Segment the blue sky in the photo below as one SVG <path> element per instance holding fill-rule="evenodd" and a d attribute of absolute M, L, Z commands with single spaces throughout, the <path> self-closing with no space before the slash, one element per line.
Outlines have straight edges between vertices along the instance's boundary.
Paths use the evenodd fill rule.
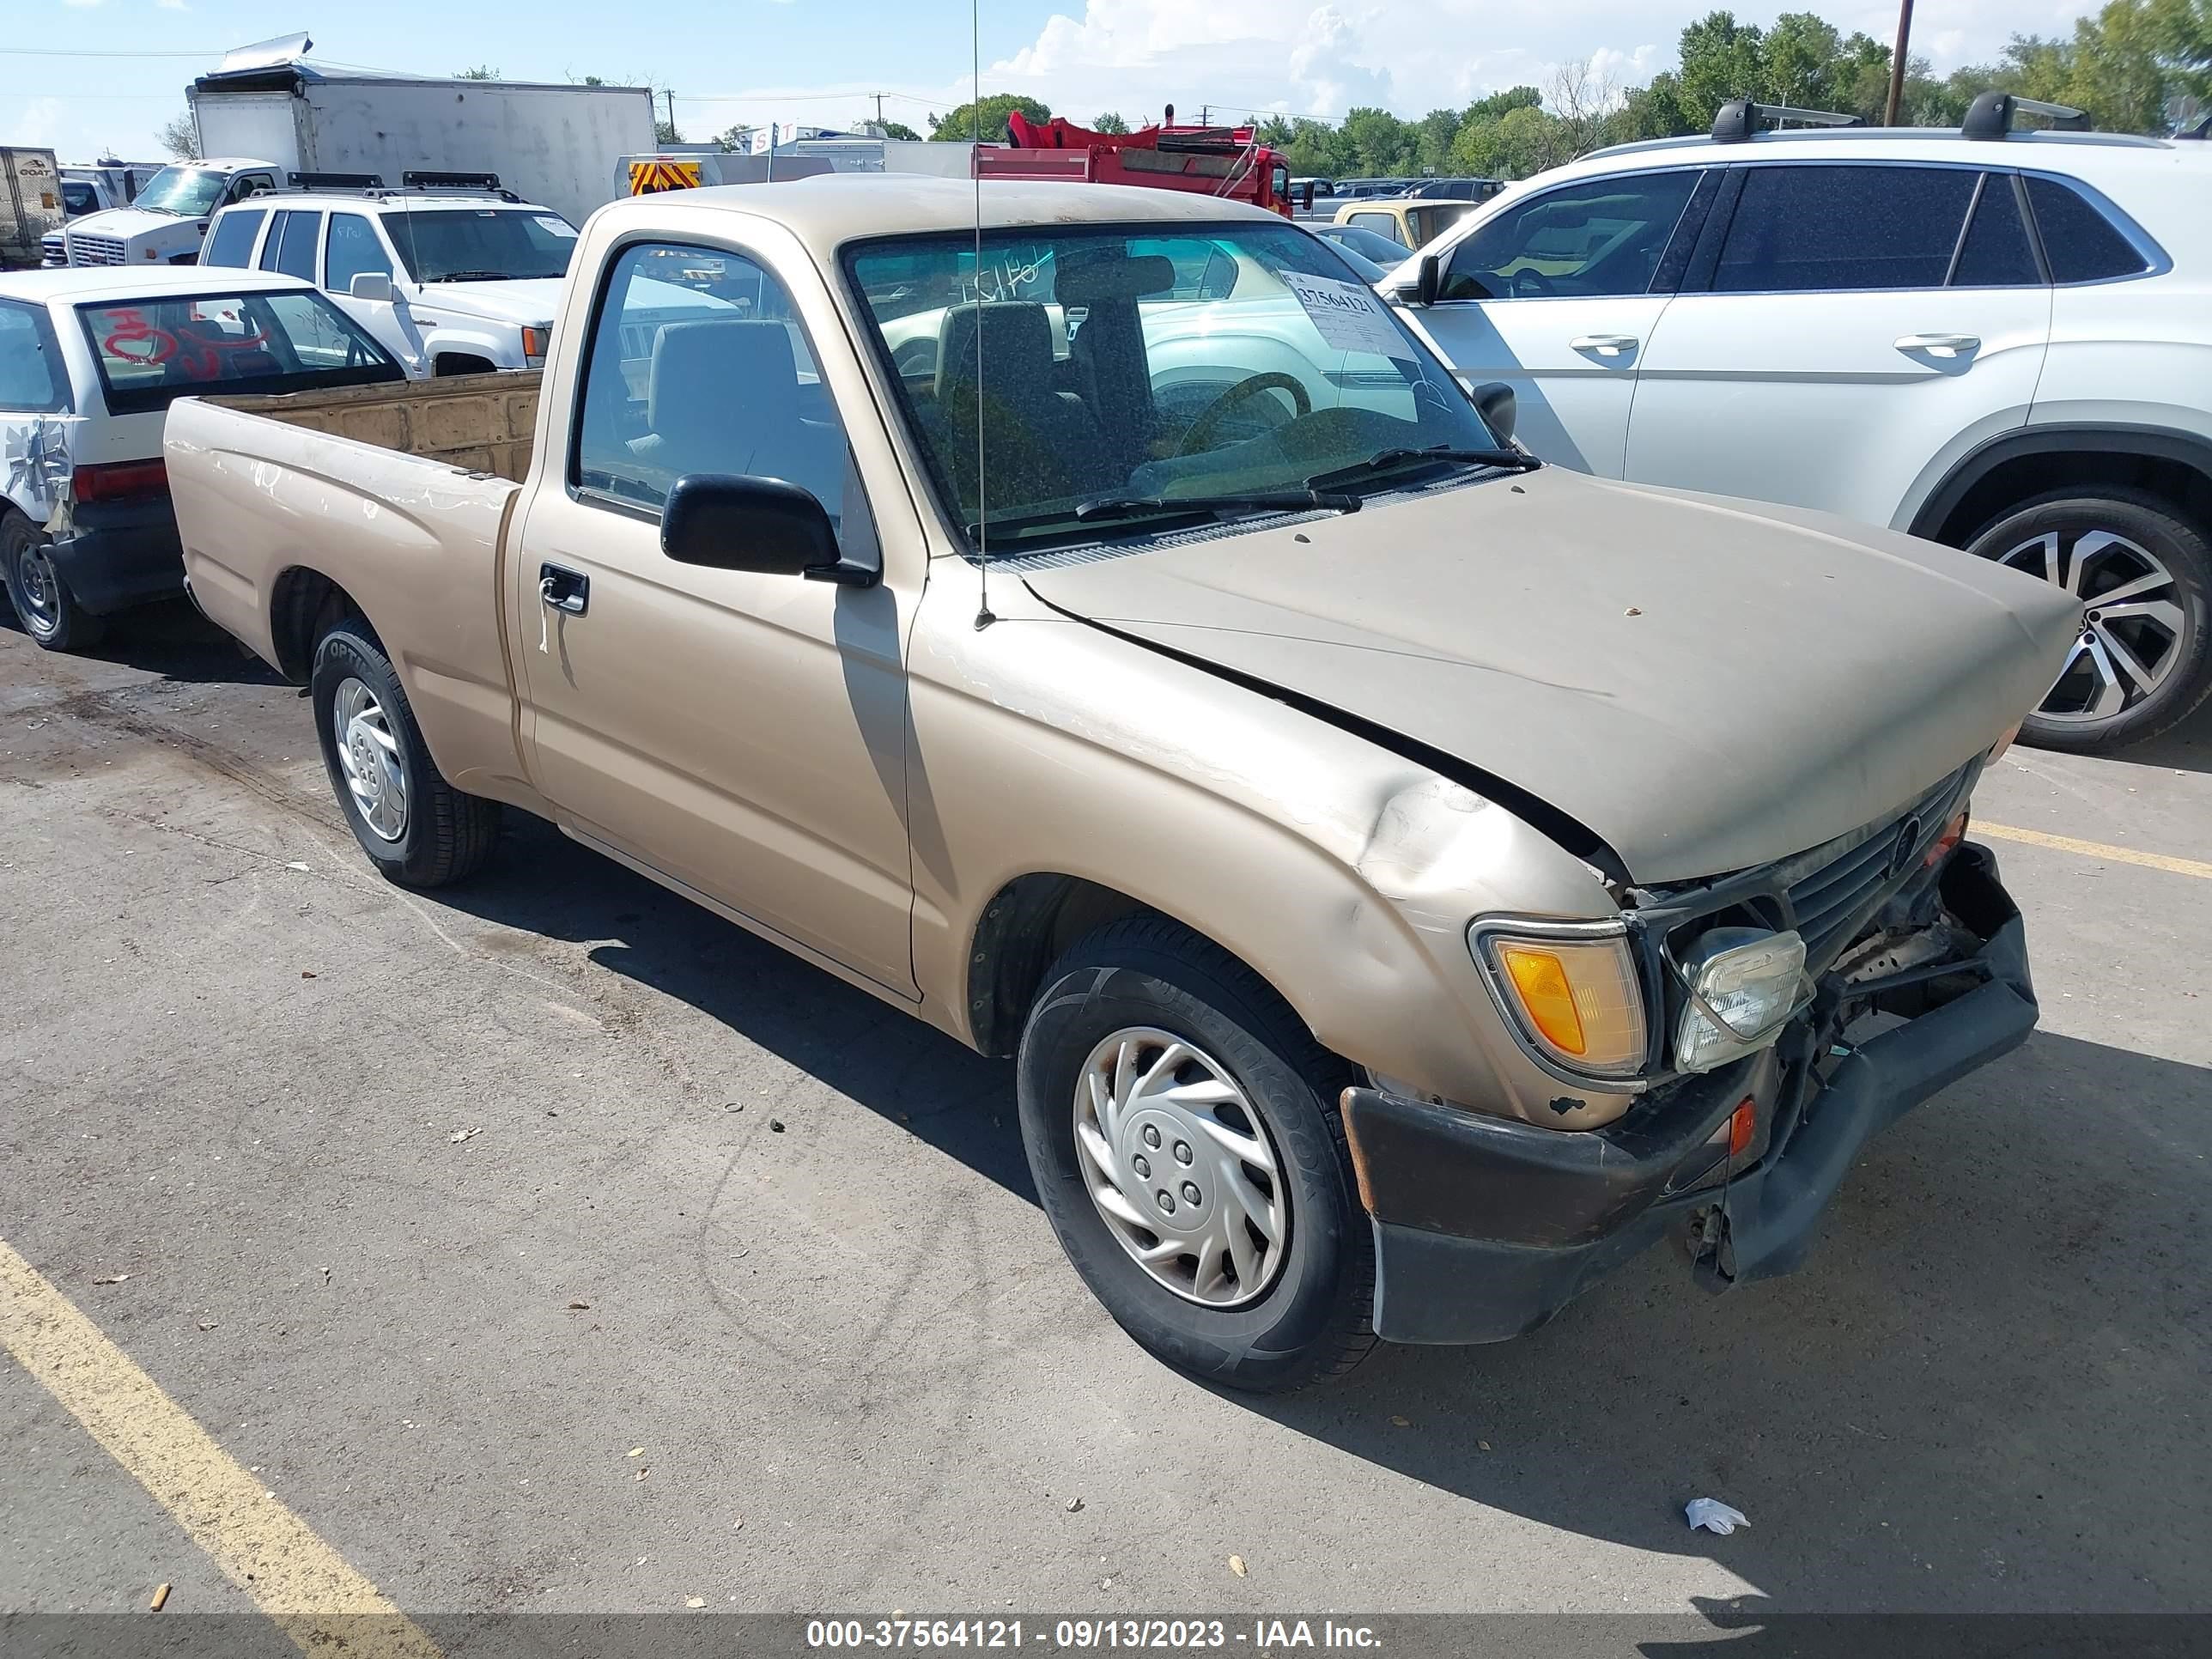
<path fill-rule="evenodd" d="M 664 0 L 619 8 L 599 0 L 541 0 L 527 9 L 387 0 L 341 6 L 286 0 L 0 0 L 9 19 L 0 47 L 88 52 L 182 53 L 177 57 L 0 56 L 0 143 L 50 145 L 74 161 L 108 148 L 130 159 L 160 159 L 153 131 L 184 106 L 183 87 L 230 46 L 301 30 L 313 35 L 317 58 L 413 73 L 443 74 L 487 63 L 513 79 L 648 81 L 674 88 L 686 137 L 706 137 L 737 123 L 775 118 L 841 125 L 873 110 L 880 89 L 884 113 L 926 131 L 925 115 L 967 96 L 971 15 L 945 0 Z M 1027 0 L 984 0 L 980 20 L 985 88 L 1027 91 L 1080 120 L 1111 107 L 1139 122 L 1170 100 L 1193 115 L 1202 104 L 1334 116 L 1352 104 L 1379 103 L 1410 116 L 1522 82 L 1541 83 L 1552 65 L 1585 58 L 1626 86 L 1669 65 L 1680 27 L 1714 0 L 1557 0 L 1534 6 L 1443 0 L 1091 0 L 1079 9 Z M 2057 32 L 2090 7 L 2075 0 L 1919 0 L 1914 46 L 1942 70 L 1991 55 L 2013 31 Z M 1833 0 L 1811 5 L 1839 26 L 1889 37 L 1894 0 Z M 1738 15 L 1764 21 L 1789 4 L 1737 5 Z"/>

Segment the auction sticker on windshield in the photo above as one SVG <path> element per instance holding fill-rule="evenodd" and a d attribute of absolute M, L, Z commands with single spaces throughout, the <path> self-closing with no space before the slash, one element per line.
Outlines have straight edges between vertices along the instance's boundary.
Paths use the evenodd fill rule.
<path fill-rule="evenodd" d="M 1285 270 L 1279 276 L 1316 327 L 1325 343 L 1339 350 L 1374 354 L 1388 357 L 1408 357 L 1413 355 L 1372 293 L 1364 284 Z"/>
<path fill-rule="evenodd" d="M 550 216 L 533 216 L 536 223 L 550 234 L 563 239 L 575 239 L 578 234 L 577 230 L 562 219 Z"/>

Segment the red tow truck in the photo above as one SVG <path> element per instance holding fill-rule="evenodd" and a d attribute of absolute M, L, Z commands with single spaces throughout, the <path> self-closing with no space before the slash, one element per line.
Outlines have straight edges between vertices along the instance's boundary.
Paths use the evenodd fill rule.
<path fill-rule="evenodd" d="M 1288 216 L 1291 211 L 1288 164 L 1276 151 L 1257 142 L 1253 129 L 1156 125 L 1127 134 L 1108 134 L 1084 129 L 1058 117 L 1037 124 L 1016 109 L 1008 114 L 1008 148 L 978 147 L 973 153 L 975 176 L 983 179 L 1014 179 L 1111 183 L 1205 193 L 1251 204 Z"/>

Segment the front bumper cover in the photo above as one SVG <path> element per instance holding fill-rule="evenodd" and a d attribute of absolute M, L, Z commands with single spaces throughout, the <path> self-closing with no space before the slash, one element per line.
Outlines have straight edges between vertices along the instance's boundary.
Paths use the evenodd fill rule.
<path fill-rule="evenodd" d="M 1713 1289 L 1793 1271 L 1808 1254 L 1821 1217 L 1863 1144 L 1911 1109 L 2025 1040 L 2038 1017 L 2021 920 L 1986 847 L 1969 843 L 1952 856 L 1940 878 L 1943 904 L 1980 942 L 1970 955 L 1871 985 L 1846 988 L 1832 978 L 1772 1050 L 1641 1101 L 1617 1122 L 1591 1132 L 1559 1132 L 1353 1087 L 1342 1101 L 1363 1200 L 1372 1216 L 1377 1259 L 1375 1328 L 1388 1340 L 1457 1345 L 1505 1340 L 1540 1327 L 1602 1274 L 1680 1226 L 1691 1233 L 1698 1273 Z M 1761 1102 L 1766 1145 L 1753 1162 L 1713 1184 L 1723 1155 L 1714 1138 L 1747 1094 Z M 1908 1018 L 1854 1048 L 1839 1042 L 1843 1025 L 1869 1004 Z"/>

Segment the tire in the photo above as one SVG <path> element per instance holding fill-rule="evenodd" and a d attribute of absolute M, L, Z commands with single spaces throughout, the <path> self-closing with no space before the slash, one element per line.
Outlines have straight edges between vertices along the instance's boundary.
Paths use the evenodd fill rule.
<path fill-rule="evenodd" d="M 94 647 L 106 633 L 106 621 L 82 610 L 46 551 L 49 540 L 23 514 L 12 509 L 0 509 L 0 574 L 18 620 L 33 642 L 50 652 L 72 652 Z"/>
<path fill-rule="evenodd" d="M 500 819 L 499 804 L 457 791 L 438 772 L 390 662 L 366 624 L 349 617 L 327 630 L 318 643 L 311 670 L 310 698 L 324 759 L 341 811 L 370 860 L 388 880 L 410 888 L 429 889 L 459 880 L 481 869 L 495 850 Z"/>
<path fill-rule="evenodd" d="M 1967 545 L 1972 554 L 2056 580 L 2084 599 L 2090 617 L 2057 685 L 2021 729 L 2022 743 L 2088 755 L 2114 752 L 2171 729 L 2212 696 L 2212 552 L 2203 529 L 2176 516 L 2166 504 L 2148 493 L 2115 487 L 2096 491 L 2058 490 L 2024 503 L 1981 531 Z M 2124 587 L 2130 591 L 2116 608 L 2100 607 L 2099 597 Z"/>
<path fill-rule="evenodd" d="M 1255 1392 L 1283 1393 L 1348 1372 L 1375 1345 L 1370 1322 L 1375 1273 L 1371 1230 L 1356 1194 L 1337 1094 L 1352 1079 L 1348 1066 L 1322 1048 L 1279 996 L 1249 967 L 1178 924 L 1151 916 L 1115 922 L 1081 940 L 1048 974 L 1026 1022 L 1018 1058 L 1018 1106 L 1026 1151 L 1042 1207 L 1072 1264 L 1110 1315 L 1140 1345 L 1169 1364 L 1206 1381 Z M 1194 1107 L 1142 1092 L 1117 1105 L 1110 1083 L 1118 1039 L 1134 1043 L 1129 1076 L 1148 1076 L 1173 1042 L 1191 1058 L 1163 1074 L 1197 1097 L 1235 1097 Z M 1271 1188 L 1290 1202 L 1266 1204 L 1285 1239 L 1270 1251 L 1256 1224 L 1237 1220 Z M 1119 1171 L 1121 1187 L 1078 1141 L 1088 1101 L 1090 1127 Z M 1200 1248 L 1146 1267 L 1134 1253 L 1148 1237 L 1158 1248 L 1178 1242 Z M 1224 1127 L 1207 1137 L 1177 1127 L 1201 1110 Z M 1129 1212 L 1110 1222 L 1093 1188 L 1115 1192 Z M 1243 1250 L 1204 1248 L 1243 1224 Z M 1230 1139 L 1263 1156 L 1256 1164 L 1228 1151 Z"/>

